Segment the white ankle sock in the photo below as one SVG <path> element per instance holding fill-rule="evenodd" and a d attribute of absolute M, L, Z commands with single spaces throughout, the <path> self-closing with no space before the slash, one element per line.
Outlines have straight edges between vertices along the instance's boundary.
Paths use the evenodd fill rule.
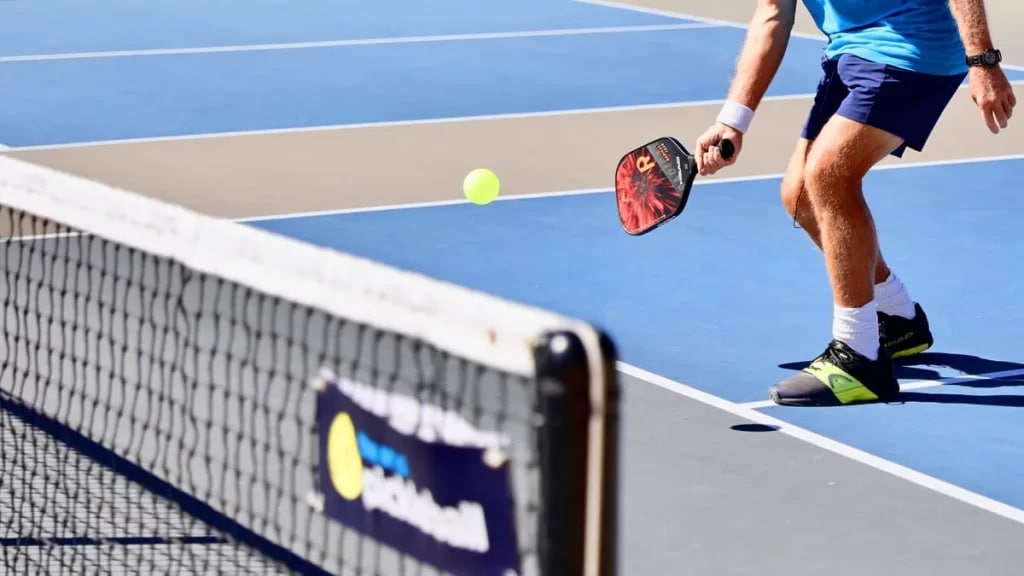
<path fill-rule="evenodd" d="M 916 315 L 915 306 L 904 285 L 894 272 L 890 272 L 890 276 L 883 282 L 875 285 L 874 292 L 878 310 L 889 315 L 897 315 L 911 320 Z"/>
<path fill-rule="evenodd" d="M 871 360 L 877 360 L 880 342 L 877 312 L 878 308 L 874 300 L 859 308 L 849 308 L 834 306 L 833 331 L 833 337 L 849 346 L 854 350 Z"/>

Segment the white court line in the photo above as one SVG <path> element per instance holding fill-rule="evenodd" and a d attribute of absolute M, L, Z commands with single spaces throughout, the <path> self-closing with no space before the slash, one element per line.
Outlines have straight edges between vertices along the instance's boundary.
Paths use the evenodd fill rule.
<path fill-rule="evenodd" d="M 411 36 L 282 43 L 216 46 L 187 48 L 151 49 L 44 54 L 30 55 L 0 56 L 1 63 L 136 57 L 264 51 L 401 44 L 527 38 L 606 34 L 671 31 L 713 28 L 720 25 L 702 22 L 676 24 L 646 25 L 539 30 L 506 32 Z"/>
<path fill-rule="evenodd" d="M 758 410 L 778 406 L 770 400 L 763 400 L 761 401 L 757 401 L 741 403 L 737 403 L 736 405 L 745 409 Z"/>
<path fill-rule="evenodd" d="M 972 374 L 929 380 L 922 380 L 900 385 L 900 391 L 908 391 L 917 390 L 948 385 L 952 385 L 969 382 L 977 380 L 988 380 L 1001 379 L 1024 375 L 1024 369 L 1014 369 L 973 375 Z M 739 403 L 736 405 L 754 410 L 777 406 L 770 400 Z M 899 403 L 898 399 L 893 403 Z"/>
<path fill-rule="evenodd" d="M 581 108 L 451 117 L 338 124 L 302 127 L 195 133 L 180 135 L 85 141 L 66 143 L 7 147 L 11 151 L 35 151 L 132 144 L 137 144 L 270 135 L 283 135 L 335 131 L 442 124 L 451 124 L 564 116 L 585 115 L 666 109 L 702 107 L 720 107 L 726 99 L 680 101 L 652 104 Z M 815 93 L 796 94 L 771 95 L 763 98 L 761 102 L 779 102 L 799 100 L 812 101 Z M 1024 79 L 1010 82 L 1015 86 L 1024 86 Z"/>
<path fill-rule="evenodd" d="M 246 223 L 275 220 L 298 219 L 312 217 L 340 215 L 360 213 L 381 212 L 460 205 L 469 205 L 469 200 L 461 199 L 430 201 L 313 211 L 230 218 L 235 222 Z M 1024 154 L 968 158 L 896 163 L 873 167 L 873 171 L 882 171 L 1003 161 L 1014 160 L 1024 160 Z M 611 192 L 612 186 L 607 187 L 546 192 L 509 196 L 500 196 L 493 202 L 512 202 L 535 199 L 588 195 Z M 701 180 L 694 182 L 694 188 L 744 182 L 781 179 L 784 173 L 775 173 Z M 47 234 L 39 237 L 52 237 Z"/>
<path fill-rule="evenodd" d="M 270 220 L 279 220 L 373 212 L 381 212 L 422 208 L 428 208 L 469 204 L 469 200 L 459 199 L 428 201 L 398 204 L 286 213 L 235 218 L 236 222 L 254 222 Z M 944 166 L 1013 160 L 1024 160 L 1024 154 L 989 156 L 981 157 L 894 163 L 873 167 L 872 172 L 877 171 Z M 493 202 L 511 202 L 534 199 L 587 195 L 612 192 L 612 185 L 606 187 L 546 192 L 508 196 L 500 196 Z M 780 179 L 784 176 L 783 172 L 733 177 L 723 177 L 707 180 L 698 180 L 694 182 L 694 190 L 701 187 L 743 182 Z"/>
<path fill-rule="evenodd" d="M 710 24 L 721 27 L 744 29 L 748 28 L 747 24 L 731 21 L 717 19 L 675 11 L 639 6 L 611 0 L 573 0 L 578 3 L 617 9 L 675 19 L 687 20 Z M 805 33 L 794 30 L 791 35 L 795 37 L 823 41 L 827 38 L 821 33 Z M 753 14 L 753 6 L 750 13 Z"/>
<path fill-rule="evenodd" d="M 745 29 L 749 27 L 747 23 L 730 21 L 706 17 L 682 12 L 645 7 L 609 0 L 572 0 L 579 3 L 605 7 L 677 19 L 694 21 L 722 27 Z M 808 33 L 795 30 L 791 33 L 792 37 L 816 40 L 824 42 L 827 38 L 822 33 Z M 1001 67 L 1008 70 L 1024 71 L 1024 66 L 1002 63 Z"/>
<path fill-rule="evenodd" d="M 770 416 L 751 408 L 743 406 L 625 363 L 619 362 L 618 367 L 620 372 L 684 397 L 697 401 L 750 421 L 775 428 L 779 432 L 892 475 L 904 480 L 1024 525 L 1024 510 L 1006 504 L 848 445 Z"/>
<path fill-rule="evenodd" d="M 724 98 L 710 100 L 691 100 L 653 104 L 565 109 L 511 113 L 404 120 L 312 126 L 306 127 L 229 131 L 168 136 L 146 137 L 12 147 L 11 150 L 28 151 L 143 143 L 269 135 L 282 134 L 296 134 L 316 132 L 442 124 L 450 124 L 559 116 L 584 115 L 678 108 L 686 108 L 706 106 L 720 106 L 725 102 Z M 814 93 L 765 96 L 762 101 L 766 102 L 796 100 L 811 100 L 815 97 Z"/>

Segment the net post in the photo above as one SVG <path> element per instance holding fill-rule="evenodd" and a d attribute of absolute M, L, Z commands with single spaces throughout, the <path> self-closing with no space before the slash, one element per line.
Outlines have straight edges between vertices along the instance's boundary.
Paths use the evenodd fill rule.
<path fill-rule="evenodd" d="M 617 354 L 612 340 L 603 332 L 595 330 L 586 338 L 573 331 L 562 331 L 546 334 L 534 349 L 537 364 L 540 423 L 538 436 L 541 474 L 541 492 L 542 500 L 538 549 L 540 553 L 541 574 L 545 576 L 613 576 L 617 573 L 618 471 L 618 407 L 619 395 L 616 365 Z"/>

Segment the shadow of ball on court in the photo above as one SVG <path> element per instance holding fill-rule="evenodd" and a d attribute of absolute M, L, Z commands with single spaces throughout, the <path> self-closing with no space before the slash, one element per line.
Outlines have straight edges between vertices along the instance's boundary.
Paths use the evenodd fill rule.
<path fill-rule="evenodd" d="M 749 424 L 739 424 L 731 426 L 732 430 L 744 432 L 771 432 L 778 431 L 779 427 L 770 425 L 751 423 Z"/>

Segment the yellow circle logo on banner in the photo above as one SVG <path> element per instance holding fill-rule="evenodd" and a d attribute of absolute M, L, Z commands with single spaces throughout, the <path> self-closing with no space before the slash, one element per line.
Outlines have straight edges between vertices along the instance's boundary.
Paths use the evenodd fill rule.
<path fill-rule="evenodd" d="M 328 457 L 328 469 L 332 483 L 336 491 L 345 499 L 351 501 L 360 497 L 363 489 L 363 463 L 359 452 L 355 429 L 350 416 L 346 413 L 340 413 L 333 419 L 328 435 L 327 453 Z"/>

